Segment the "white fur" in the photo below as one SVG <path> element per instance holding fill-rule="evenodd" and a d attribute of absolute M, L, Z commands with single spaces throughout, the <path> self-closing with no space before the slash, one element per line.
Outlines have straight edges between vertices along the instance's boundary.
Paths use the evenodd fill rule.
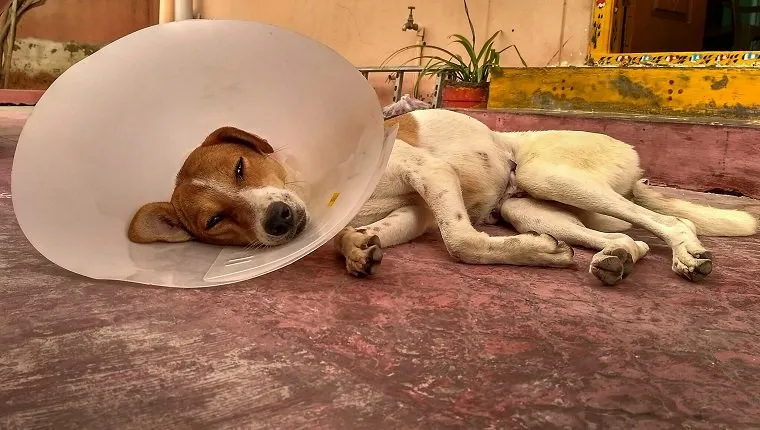
<path fill-rule="evenodd" d="M 573 252 L 565 243 L 597 250 L 589 270 L 606 284 L 615 284 L 630 274 L 634 264 L 648 252 L 649 246 L 619 232 L 633 224 L 648 229 L 668 244 L 673 250 L 673 270 L 690 280 L 702 280 L 712 269 L 711 257 L 697 238 L 696 232 L 719 235 L 750 235 L 756 233 L 757 221 L 750 215 L 740 211 L 720 210 L 664 198 L 639 181 L 642 175 L 637 154 L 631 146 L 602 134 L 574 131 L 544 131 L 509 133 L 494 132 L 481 122 L 466 115 L 445 110 L 432 109 L 408 113 L 418 125 L 400 134 L 410 140 L 397 139 L 387 168 L 375 192 L 349 227 L 336 237 L 336 246 L 345 257 L 348 271 L 355 274 L 375 273 L 381 256 L 376 248 L 404 243 L 414 239 L 432 227 L 438 228 L 451 255 L 459 261 L 477 264 L 517 264 L 562 267 L 571 264 Z M 474 225 L 495 222 L 494 214 L 511 223 L 521 234 L 510 237 L 492 237 L 475 229 Z"/>

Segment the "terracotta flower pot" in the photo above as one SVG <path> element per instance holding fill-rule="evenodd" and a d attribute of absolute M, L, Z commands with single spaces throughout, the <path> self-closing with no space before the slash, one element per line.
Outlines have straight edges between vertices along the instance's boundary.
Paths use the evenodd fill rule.
<path fill-rule="evenodd" d="M 441 105 L 442 108 L 487 108 L 489 89 L 489 82 L 484 82 L 475 84 L 466 82 L 446 80 L 442 82 Z"/>

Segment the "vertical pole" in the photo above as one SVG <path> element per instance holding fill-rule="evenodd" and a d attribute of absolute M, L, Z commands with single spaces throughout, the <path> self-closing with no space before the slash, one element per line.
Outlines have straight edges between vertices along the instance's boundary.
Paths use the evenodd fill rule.
<path fill-rule="evenodd" d="M 161 24 L 170 22 L 174 21 L 174 9 L 175 7 L 174 0 L 159 0 L 159 23 Z"/>
<path fill-rule="evenodd" d="M 193 19 L 193 4 L 192 0 L 174 0 L 175 7 L 174 20 L 177 21 L 191 19 Z"/>
<path fill-rule="evenodd" d="M 399 70 L 396 74 L 395 85 L 395 89 L 393 101 L 395 102 L 400 100 L 402 96 L 403 91 L 404 71 Z"/>
<path fill-rule="evenodd" d="M 434 108 L 438 108 L 441 106 L 442 92 L 442 77 L 439 73 L 436 80 L 432 106 Z"/>
<path fill-rule="evenodd" d="M 202 19 L 203 1 L 204 0 L 192 0 L 192 2 L 193 18 L 198 19 Z"/>

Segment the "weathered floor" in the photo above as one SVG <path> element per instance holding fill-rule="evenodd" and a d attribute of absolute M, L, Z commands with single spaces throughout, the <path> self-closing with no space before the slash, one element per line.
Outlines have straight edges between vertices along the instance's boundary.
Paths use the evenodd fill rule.
<path fill-rule="evenodd" d="M 381 273 L 372 280 L 358 280 L 343 274 L 341 264 L 327 247 L 283 270 L 249 282 L 218 289 L 180 290 L 91 281 L 71 274 L 44 260 L 26 241 L 16 223 L 10 199 L 3 195 L 0 208 L 0 429 L 63 428 L 119 429 L 174 428 L 526 428 L 658 428 L 760 428 L 760 238 L 703 240 L 715 255 L 716 269 L 707 283 L 693 286 L 670 272 L 670 250 L 649 234 L 637 230 L 632 234 L 652 244 L 652 251 L 623 285 L 612 289 L 600 287 L 586 271 L 591 252 L 577 252 L 577 268 L 571 270 L 470 266 L 452 263 L 436 235 L 387 251 Z M 10 193 L 10 171 L 16 136 L 24 115 L 6 111 L 0 114 L 0 193 Z M 719 200 L 760 212 L 758 202 L 724 198 Z"/>

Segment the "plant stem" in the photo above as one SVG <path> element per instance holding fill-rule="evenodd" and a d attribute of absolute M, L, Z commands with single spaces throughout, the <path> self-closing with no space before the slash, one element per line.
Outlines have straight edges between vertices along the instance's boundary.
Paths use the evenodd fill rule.
<path fill-rule="evenodd" d="M 3 82 L 2 87 L 7 89 L 10 81 L 10 74 L 14 47 L 16 35 L 16 28 L 18 13 L 18 0 L 13 0 L 8 11 L 10 20 L 10 24 L 9 33 L 6 39 L 7 43 L 6 48 L 5 57 L 3 61 Z"/>
<path fill-rule="evenodd" d="M 472 47 L 476 46 L 476 39 L 474 27 L 471 18 L 468 7 L 467 0 L 463 0 L 465 12 L 471 32 L 472 38 Z"/>
<path fill-rule="evenodd" d="M 13 4 L 10 1 L 6 6 L 2 13 L 2 18 L 0 18 L 0 58 L 6 57 L 5 49 L 7 49 L 7 39 L 9 38 L 11 19 L 10 15 Z M 16 25 L 19 22 L 24 14 L 31 9 L 44 5 L 47 0 L 18 0 L 16 13 L 15 14 Z M 13 44 L 10 44 L 10 49 L 13 49 Z M 15 42 L 15 34 L 13 38 Z"/>

